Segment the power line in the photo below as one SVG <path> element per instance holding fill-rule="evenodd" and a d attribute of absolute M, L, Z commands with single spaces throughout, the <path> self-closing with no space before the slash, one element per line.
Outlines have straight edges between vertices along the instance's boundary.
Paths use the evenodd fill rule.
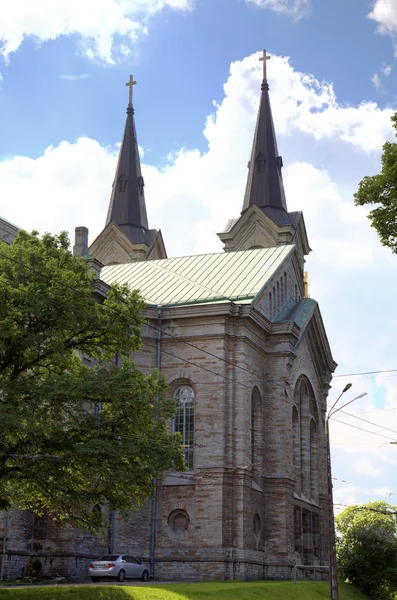
<path fill-rule="evenodd" d="M 380 374 L 385 373 L 397 373 L 397 369 L 390 369 L 388 370 L 370 371 L 366 372 L 362 372 L 343 374 L 335 375 L 332 377 L 336 378 L 351 377 L 355 376 L 368 375 Z"/>
<path fill-rule="evenodd" d="M 390 436 L 385 436 L 379 433 L 368 430 L 351 424 L 346 422 L 341 421 L 337 419 L 331 419 L 331 421 L 337 422 L 356 429 L 378 436 L 382 437 L 386 439 L 393 440 L 394 442 L 395 438 L 391 438 Z"/>
<path fill-rule="evenodd" d="M 343 410 L 341 410 L 337 412 L 340 412 L 344 414 L 357 419 L 364 422 L 380 428 L 386 431 L 394 432 L 397 436 L 397 431 L 370 421 L 354 414 Z"/>

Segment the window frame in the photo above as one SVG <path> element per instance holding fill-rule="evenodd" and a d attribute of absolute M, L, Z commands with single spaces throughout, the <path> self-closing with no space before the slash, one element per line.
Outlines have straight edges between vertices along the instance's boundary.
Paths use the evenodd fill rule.
<path fill-rule="evenodd" d="M 173 433 L 181 433 L 182 437 L 182 451 L 184 455 L 187 467 L 190 470 L 194 468 L 194 434 L 195 400 L 195 393 L 193 387 L 187 384 L 182 384 L 177 387 L 173 393 L 173 397 L 175 401 L 176 409 L 176 413 L 173 422 Z M 185 399 L 182 403 L 179 394 L 183 389 L 190 390 L 191 394 L 190 399 Z M 191 411 L 191 413 L 187 415 L 187 411 Z M 180 418 L 182 413 L 182 421 Z"/>

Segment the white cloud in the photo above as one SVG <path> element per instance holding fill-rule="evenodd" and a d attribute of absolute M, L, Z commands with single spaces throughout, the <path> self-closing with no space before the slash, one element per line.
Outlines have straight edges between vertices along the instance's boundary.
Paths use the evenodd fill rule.
<path fill-rule="evenodd" d="M 378 25 L 378 32 L 385 34 L 395 34 L 397 31 L 397 3 L 393 0 L 375 0 L 373 6 L 372 10 L 368 15 L 369 18 L 375 21 Z"/>
<path fill-rule="evenodd" d="M 310 9 L 311 1 L 309 0 L 245 0 L 249 4 L 254 4 L 261 8 L 269 9 L 281 14 L 287 14 L 293 16 L 297 20 L 301 19 L 303 16 L 307 15 Z"/>
<path fill-rule="evenodd" d="M 32 37 L 40 42 L 46 42 L 65 35 L 79 35 L 82 52 L 89 58 L 96 58 L 109 63 L 115 62 L 114 47 L 115 37 L 125 40 L 120 49 L 125 56 L 125 47 L 137 41 L 138 36 L 147 34 L 147 20 L 166 7 L 177 10 L 190 10 L 193 6 L 194 0 L 83 0 L 59 0 L 55 2 L 47 0 L 13 0 L 0 0 L 0 42 L 4 42 L 0 50 L 7 61 L 11 53 L 15 52 L 26 37 Z"/>
<path fill-rule="evenodd" d="M 61 74 L 59 78 L 68 81 L 74 81 L 83 80 L 89 78 L 89 74 L 71 75 Z"/>
<path fill-rule="evenodd" d="M 378 89 L 383 86 L 382 85 L 379 74 L 375 73 L 372 78 L 371 80 L 376 89 Z"/>
<path fill-rule="evenodd" d="M 225 95 L 221 103 L 215 103 L 215 112 L 208 117 L 204 131 L 209 151 L 201 153 L 197 150 L 182 149 L 170 156 L 166 167 L 160 170 L 150 165 L 144 165 L 147 202 L 152 225 L 170 229 L 168 246 L 172 254 L 221 249 L 215 232 L 221 230 L 228 219 L 239 214 L 244 190 L 247 160 L 249 156 L 260 92 L 261 67 L 256 54 L 231 64 L 230 75 L 224 87 Z M 37 160 L 20 157 L 0 164 L 0 198 L 10 198 L 10 184 L 13 191 L 18 190 L 18 203 L 0 205 L 1 215 L 13 221 L 20 222 L 21 207 L 26 203 L 26 227 L 58 229 L 70 220 L 70 211 L 66 198 L 70 192 L 68 184 L 75 190 L 74 197 L 84 198 L 88 215 L 100 209 L 104 217 L 113 174 L 114 155 L 108 148 L 101 148 L 95 141 L 82 138 L 75 145 L 65 142 L 56 148 L 49 147 Z M 272 103 L 276 129 L 283 144 L 287 148 L 297 140 L 299 148 L 314 143 L 324 143 L 328 153 L 331 144 L 337 144 L 339 153 L 347 152 L 352 161 L 351 147 L 360 152 L 379 152 L 384 140 L 393 136 L 390 121 L 393 109 L 381 109 L 374 103 L 363 103 L 357 106 L 339 105 L 331 84 L 294 70 L 288 58 L 273 56 L 269 70 Z M 310 157 L 300 152 L 301 159 L 292 161 L 284 173 L 290 209 L 306 209 L 306 217 L 313 247 L 323 249 L 317 254 L 319 265 L 330 267 L 338 255 L 347 270 L 354 268 L 364 269 L 374 263 L 374 243 L 368 244 L 358 252 L 359 241 L 368 230 L 365 212 L 352 206 L 350 197 L 346 200 L 325 168 L 308 163 Z M 193 236 L 182 237 L 173 230 L 179 225 L 169 219 L 169 206 L 181 208 L 181 216 L 193 231 Z M 54 197 L 58 198 L 57 221 L 41 221 L 54 205 Z M 75 205 L 79 223 L 83 221 L 80 200 Z M 97 234 L 101 225 L 94 220 L 90 227 L 93 234 Z M 97 187 L 90 175 L 100 174 L 101 185 Z M 87 144 L 94 144 L 96 152 L 86 152 Z M 31 210 L 39 202 L 47 210 Z M 323 224 L 322 215 L 328 209 L 328 222 Z M 10 215 L 16 204 L 20 206 L 16 214 Z M 25 190 L 27 178 L 33 187 Z M 98 162 L 109 166 L 96 169 Z M 189 212 L 182 208 L 189 204 Z M 120 121 L 120 134 L 124 124 Z"/>
<path fill-rule="evenodd" d="M 354 469 L 359 473 L 367 476 L 374 477 L 378 477 L 382 474 L 382 470 L 376 467 L 370 460 L 366 459 L 361 459 L 356 461 L 354 465 Z"/>
<path fill-rule="evenodd" d="M 383 68 L 383 72 L 386 77 L 389 77 L 393 69 L 393 66 L 391 65 L 387 65 Z"/>
<path fill-rule="evenodd" d="M 390 487 L 385 486 L 383 487 L 377 488 L 374 490 L 375 494 L 380 495 L 378 496 L 383 496 L 390 497 L 388 496 L 393 495 L 390 491 Z"/>
<path fill-rule="evenodd" d="M 82 137 L 74 144 L 63 142 L 57 147 L 48 147 L 42 156 L 34 160 L 26 157 L 15 156 L 12 160 L 0 162 L 0 192 L 13 196 L 17 190 L 18 199 L 7 211 L 4 203 L 0 201 L 0 215 L 29 230 L 37 227 L 41 231 L 58 232 L 64 228 L 73 233 L 75 225 L 88 222 L 95 231 L 99 231 L 104 225 L 106 215 L 105 207 L 115 167 L 116 157 L 108 148 L 102 148 L 97 141 Z M 34 202 L 26 201 L 30 197 Z M 94 196 L 99 200 L 94 202 Z"/>

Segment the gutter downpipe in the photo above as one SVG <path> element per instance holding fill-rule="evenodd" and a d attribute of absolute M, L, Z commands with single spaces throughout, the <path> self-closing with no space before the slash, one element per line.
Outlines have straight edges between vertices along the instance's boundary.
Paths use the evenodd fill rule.
<path fill-rule="evenodd" d="M 9 514 L 7 508 L 5 511 L 5 523 L 4 527 L 3 548 L 3 552 L 1 564 L 0 579 L 2 581 L 4 580 L 5 562 L 5 561 L 7 554 L 7 546 L 8 524 L 8 518 Z"/>
<path fill-rule="evenodd" d="M 153 477 L 153 492 L 151 508 L 151 538 L 150 561 L 150 577 L 154 579 L 155 569 L 155 555 L 156 535 L 157 511 L 158 477 Z M 157 346 L 157 369 L 160 374 L 161 368 L 161 336 L 162 314 L 162 306 L 157 306 L 158 316 Z M 157 421 L 158 415 L 159 396 L 157 394 L 156 401 L 156 407 L 155 418 Z"/>

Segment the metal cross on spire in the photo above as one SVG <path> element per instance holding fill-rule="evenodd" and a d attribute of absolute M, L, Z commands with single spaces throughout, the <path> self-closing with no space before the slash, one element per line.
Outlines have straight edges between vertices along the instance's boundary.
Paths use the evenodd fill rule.
<path fill-rule="evenodd" d="M 129 87 L 129 104 L 132 105 L 133 86 L 138 82 L 134 81 L 133 82 L 133 77 L 134 76 L 130 75 L 129 83 L 128 81 L 125 85 Z"/>
<path fill-rule="evenodd" d="M 272 57 L 268 55 L 267 54 L 266 50 L 263 50 L 263 56 L 259 58 L 259 61 L 263 61 L 263 80 L 266 80 L 267 78 L 266 68 L 267 64 L 267 60 L 268 60 Z"/>

